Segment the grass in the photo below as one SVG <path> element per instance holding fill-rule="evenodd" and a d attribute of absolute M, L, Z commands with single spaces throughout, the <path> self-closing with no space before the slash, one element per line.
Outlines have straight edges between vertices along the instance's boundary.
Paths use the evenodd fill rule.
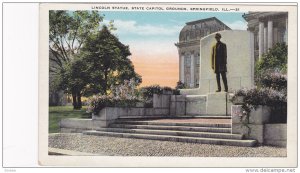
<path fill-rule="evenodd" d="M 84 107 L 80 110 L 73 110 L 73 106 L 52 106 L 50 107 L 49 108 L 49 133 L 56 133 L 60 132 L 59 122 L 61 119 L 68 118 L 90 118 L 90 116 L 87 112 L 86 114 L 86 107 Z"/>

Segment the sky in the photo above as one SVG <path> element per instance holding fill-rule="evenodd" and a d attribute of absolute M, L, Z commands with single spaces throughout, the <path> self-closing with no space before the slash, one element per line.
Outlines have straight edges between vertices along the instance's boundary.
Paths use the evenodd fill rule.
<path fill-rule="evenodd" d="M 104 23 L 108 24 L 112 19 L 114 22 L 114 26 L 118 29 L 113 32 L 123 44 L 128 45 L 132 54 L 130 58 L 134 65 L 136 72 L 142 76 L 143 81 L 141 86 L 147 86 L 157 84 L 161 86 L 166 86 L 175 87 L 177 82 L 179 81 L 179 60 L 177 48 L 175 45 L 179 40 L 179 34 L 186 22 L 188 22 L 212 17 L 216 17 L 232 29 L 241 30 L 247 30 L 247 23 L 241 16 L 245 13 L 229 12 L 226 13 L 222 12 L 215 13 L 211 12 L 142 12 L 133 11 L 129 12 L 115 11 L 107 11 L 98 13 L 104 15 Z"/>

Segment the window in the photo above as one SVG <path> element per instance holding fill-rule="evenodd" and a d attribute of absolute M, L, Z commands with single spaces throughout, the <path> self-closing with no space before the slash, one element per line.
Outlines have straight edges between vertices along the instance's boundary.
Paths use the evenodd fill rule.
<path fill-rule="evenodd" d="M 200 55 L 198 51 L 196 54 L 195 52 L 196 64 L 199 65 L 200 63 Z"/>
<path fill-rule="evenodd" d="M 186 67 L 190 67 L 191 63 L 191 57 L 190 56 L 186 56 L 185 59 L 185 61 Z"/>

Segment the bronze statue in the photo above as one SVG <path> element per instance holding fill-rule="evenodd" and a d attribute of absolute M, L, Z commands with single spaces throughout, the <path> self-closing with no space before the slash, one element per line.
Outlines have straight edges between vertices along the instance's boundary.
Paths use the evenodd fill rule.
<path fill-rule="evenodd" d="M 221 74 L 225 90 L 223 91 L 228 92 L 227 77 L 226 78 L 227 66 L 227 51 L 226 44 L 220 41 L 221 37 L 221 35 L 220 33 L 216 33 L 215 38 L 217 42 L 212 48 L 211 58 L 211 62 L 212 68 L 214 71 L 216 75 L 217 82 L 218 88 L 216 91 L 216 92 L 220 92 L 221 90 L 220 78 L 220 74 Z"/>

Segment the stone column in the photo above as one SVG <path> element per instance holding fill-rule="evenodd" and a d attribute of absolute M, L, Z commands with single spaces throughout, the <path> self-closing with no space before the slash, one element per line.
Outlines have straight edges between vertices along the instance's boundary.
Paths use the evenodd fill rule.
<path fill-rule="evenodd" d="M 263 22 L 259 22 L 259 30 L 258 34 L 259 44 L 259 58 L 261 57 L 264 51 L 264 24 Z"/>
<path fill-rule="evenodd" d="M 194 80 L 195 82 L 195 67 L 194 54 L 191 54 L 191 58 L 190 56 L 191 60 L 190 75 L 191 75 L 190 82 L 190 87 L 194 87 L 194 82 L 195 84 Z"/>
<path fill-rule="evenodd" d="M 264 53 L 268 52 L 267 51 L 267 40 L 268 42 L 267 37 L 268 37 L 267 33 L 267 29 L 268 28 L 264 27 Z"/>
<path fill-rule="evenodd" d="M 272 48 L 273 44 L 273 21 L 269 20 L 268 23 L 268 49 Z"/>
<path fill-rule="evenodd" d="M 184 74 L 184 70 L 185 64 L 184 66 L 185 62 L 184 64 L 185 60 L 184 55 L 182 55 L 180 59 L 180 81 L 183 83 L 185 83 Z"/>
<path fill-rule="evenodd" d="M 273 37 L 275 39 L 273 40 L 274 44 L 278 43 L 278 28 L 274 28 L 273 36 L 274 35 Z"/>

